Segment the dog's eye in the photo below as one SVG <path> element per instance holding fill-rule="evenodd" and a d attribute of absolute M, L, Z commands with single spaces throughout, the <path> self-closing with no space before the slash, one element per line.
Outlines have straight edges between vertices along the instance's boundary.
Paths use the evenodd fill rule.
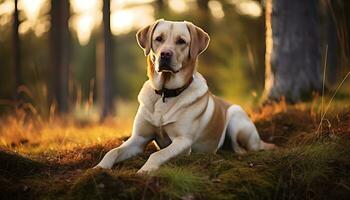
<path fill-rule="evenodd" d="M 164 41 L 163 40 L 162 36 L 158 36 L 154 39 L 157 41 L 160 42 Z"/>
<path fill-rule="evenodd" d="M 180 38 L 180 39 L 177 40 L 176 43 L 177 44 L 179 45 L 186 44 L 186 41 L 185 40 Z"/>

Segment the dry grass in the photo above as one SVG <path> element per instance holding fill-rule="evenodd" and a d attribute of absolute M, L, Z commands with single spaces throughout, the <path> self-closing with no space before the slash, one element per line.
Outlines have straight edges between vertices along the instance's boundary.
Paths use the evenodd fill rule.
<path fill-rule="evenodd" d="M 124 137 L 129 135 L 132 121 L 125 119 L 111 119 L 101 124 L 94 122 L 90 123 L 80 120 L 75 120 L 68 116 L 64 119 L 52 119 L 46 122 L 19 111 L 13 115 L 0 119 L 0 139 L 1 143 L 0 156 L 0 191 L 4 198 L 29 199 L 191 199 L 347 199 L 350 193 L 350 106 L 349 99 L 340 99 L 333 103 L 321 124 L 321 131 L 316 132 L 322 118 L 321 99 L 314 97 L 313 102 L 288 106 L 284 101 L 249 111 L 263 139 L 276 143 L 280 148 L 276 150 L 251 153 L 244 156 L 238 156 L 229 151 L 219 151 L 217 155 L 196 154 L 172 160 L 151 176 L 139 176 L 134 173 L 144 164 L 148 157 L 155 149 L 150 146 L 145 153 L 117 165 L 111 170 L 94 170 L 90 168 L 96 164 L 108 150 L 121 144 Z"/>
<path fill-rule="evenodd" d="M 15 115 L 6 117 L 0 119 L 0 145 L 6 147 L 15 149 L 20 152 L 32 152 L 30 153 L 39 152 L 37 153 L 48 150 L 70 150 L 77 147 L 81 147 L 104 143 L 111 140 L 118 138 L 129 136 L 133 122 L 129 119 L 109 119 L 104 122 L 105 123 L 77 121 L 68 116 L 64 119 L 54 119 L 48 122 L 44 122 L 27 116 L 23 113 L 20 112 Z"/>

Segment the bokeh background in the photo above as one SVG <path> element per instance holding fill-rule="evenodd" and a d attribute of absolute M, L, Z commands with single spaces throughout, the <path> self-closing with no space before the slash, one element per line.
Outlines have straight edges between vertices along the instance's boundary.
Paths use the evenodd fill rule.
<path fill-rule="evenodd" d="M 211 40 L 208 50 L 200 56 L 198 70 L 205 76 L 212 93 L 249 108 L 258 104 L 264 88 L 265 60 L 265 1 L 251 0 L 115 0 L 108 1 L 98 0 L 0 0 L 0 111 L 2 115 L 13 112 L 13 107 L 23 107 L 28 111 L 45 117 L 58 113 L 71 113 L 74 117 L 89 120 L 99 120 L 105 104 L 109 104 L 105 113 L 123 117 L 133 116 L 137 107 L 137 95 L 144 81 L 147 80 L 145 58 L 142 51 L 136 43 L 135 34 L 138 29 L 151 23 L 158 18 L 170 20 L 191 21 L 209 33 Z M 338 83 L 349 68 L 345 61 L 348 55 L 348 35 L 350 3 L 345 0 L 320 0 L 321 25 L 319 29 L 322 34 L 323 48 L 331 42 L 339 44 L 329 48 L 329 60 L 333 62 L 329 69 L 327 85 L 331 88 Z M 108 2 L 107 12 L 108 18 L 104 17 L 103 6 L 104 2 Z M 110 35 L 106 34 L 104 23 L 110 24 Z M 110 63 L 109 71 L 105 72 L 105 60 Z M 345 33 L 340 39 L 337 34 L 340 29 Z M 109 45 L 105 54 L 106 49 L 104 44 L 106 40 Z M 18 13 L 18 24 L 13 18 Z M 336 12 L 329 13 L 330 7 Z M 18 12 L 14 12 L 16 2 Z M 110 103 L 106 103 L 105 98 L 109 98 Z M 65 90 L 65 85 L 67 89 L 63 94 L 60 90 Z M 344 91 L 347 96 L 349 91 Z"/>

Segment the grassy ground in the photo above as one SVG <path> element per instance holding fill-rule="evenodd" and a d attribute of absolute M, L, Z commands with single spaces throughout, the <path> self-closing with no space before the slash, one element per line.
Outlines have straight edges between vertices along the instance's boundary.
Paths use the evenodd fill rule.
<path fill-rule="evenodd" d="M 279 149 L 272 151 L 253 152 L 243 156 L 238 156 L 229 151 L 220 150 L 216 155 L 195 154 L 174 159 L 150 176 L 140 176 L 135 173 L 155 149 L 150 145 L 144 154 L 117 165 L 111 170 L 91 169 L 102 157 L 110 149 L 121 144 L 131 126 L 131 122 L 118 120 L 102 125 L 97 124 L 69 123 L 56 120 L 52 122 L 34 122 L 27 119 L 20 113 L 13 117 L 4 118 L 1 122 L 0 133 L 1 148 L 0 153 L 0 199 L 348 199 L 350 195 L 350 114 L 349 99 L 337 102 L 327 113 L 320 126 L 321 117 L 327 107 L 321 107 L 318 100 L 307 104 L 288 106 L 284 103 L 264 107 L 250 112 L 263 139 L 277 144 Z"/>

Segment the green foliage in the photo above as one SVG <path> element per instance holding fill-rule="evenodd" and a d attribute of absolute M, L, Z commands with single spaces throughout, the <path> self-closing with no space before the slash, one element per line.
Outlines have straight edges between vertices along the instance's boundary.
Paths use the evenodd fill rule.
<path fill-rule="evenodd" d="M 193 172 L 197 169 L 190 170 L 192 169 L 188 167 L 185 168 L 181 167 L 164 167 L 157 171 L 155 175 L 157 177 L 163 178 L 165 183 L 161 190 L 164 196 L 166 196 L 172 199 L 175 198 L 180 198 L 184 196 L 189 195 L 194 193 L 197 194 L 201 192 L 205 192 L 205 188 L 211 183 L 205 178 L 202 178 L 200 174 Z"/>

